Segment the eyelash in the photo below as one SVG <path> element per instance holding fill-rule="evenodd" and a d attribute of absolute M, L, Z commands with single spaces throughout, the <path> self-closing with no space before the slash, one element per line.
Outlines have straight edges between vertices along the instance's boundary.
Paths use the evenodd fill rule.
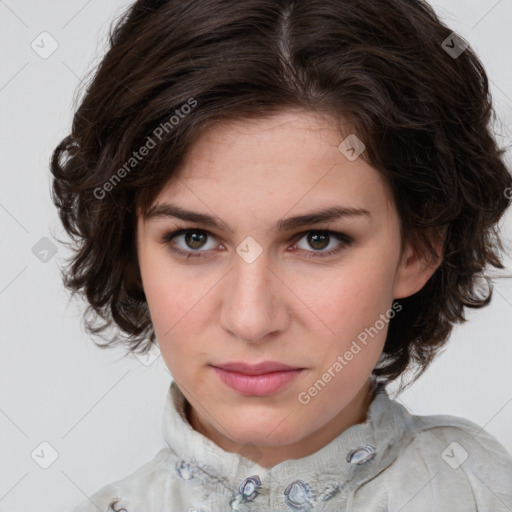
<path fill-rule="evenodd" d="M 345 247 L 350 246 L 353 241 L 351 238 L 343 233 L 329 230 L 309 230 L 296 235 L 293 240 L 296 243 L 301 240 L 304 236 L 310 233 L 317 233 L 326 234 L 342 242 L 336 249 L 327 252 L 309 251 L 304 251 L 308 253 L 305 257 L 308 258 L 327 258 L 335 255 L 342 251 Z M 171 241 L 176 237 L 191 232 L 205 234 L 209 237 L 213 235 L 208 231 L 196 228 L 184 228 L 168 233 L 163 236 L 162 242 L 168 245 L 169 250 L 181 257 L 188 259 L 193 258 L 202 258 L 201 253 L 206 252 L 201 250 L 193 251 L 184 251 L 175 247 Z"/>

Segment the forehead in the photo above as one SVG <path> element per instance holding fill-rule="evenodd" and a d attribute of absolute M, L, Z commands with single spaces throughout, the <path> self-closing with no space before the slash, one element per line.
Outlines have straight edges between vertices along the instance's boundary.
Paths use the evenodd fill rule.
<path fill-rule="evenodd" d="M 197 174 L 204 174 L 205 168 L 202 162 L 212 164 L 234 160 L 238 163 L 245 163 L 247 169 L 260 169 L 271 175 L 273 169 L 286 167 L 286 162 L 296 166 L 298 161 L 314 162 L 316 165 L 328 149 L 337 159 L 339 151 L 336 149 L 342 140 L 339 130 L 335 127 L 334 120 L 309 112 L 298 110 L 292 110 L 261 118 L 224 121 L 211 127 L 203 133 L 192 147 L 185 162 L 184 168 Z M 275 165 L 268 167 L 270 161 Z"/>
<path fill-rule="evenodd" d="M 380 173 L 361 158 L 350 160 L 339 148 L 347 133 L 342 135 L 333 120 L 312 113 L 301 111 L 291 111 L 264 118 L 220 122 L 206 130 L 191 148 L 183 164 L 164 186 L 152 204 L 179 198 L 189 203 L 204 208 L 211 204 L 218 205 L 220 200 L 229 200 L 231 206 L 254 212 L 262 209 L 275 208 L 277 212 L 290 210 L 294 205 L 306 207 L 324 204 L 371 209 L 386 208 L 390 197 L 386 184 Z"/>

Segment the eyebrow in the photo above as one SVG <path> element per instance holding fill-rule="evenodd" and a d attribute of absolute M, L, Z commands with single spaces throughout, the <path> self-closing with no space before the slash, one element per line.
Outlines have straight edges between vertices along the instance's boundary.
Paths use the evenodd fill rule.
<path fill-rule="evenodd" d="M 271 230 L 275 232 L 281 232 L 323 222 L 336 220 L 347 217 L 362 217 L 371 218 L 371 213 L 363 208 L 355 208 L 338 206 L 334 206 L 279 220 Z M 179 206 L 168 203 L 163 203 L 152 206 L 148 212 L 144 214 L 144 218 L 148 220 L 156 218 L 176 218 L 231 232 L 235 232 L 234 228 L 230 226 L 223 221 L 219 217 L 197 212 L 187 210 Z"/>

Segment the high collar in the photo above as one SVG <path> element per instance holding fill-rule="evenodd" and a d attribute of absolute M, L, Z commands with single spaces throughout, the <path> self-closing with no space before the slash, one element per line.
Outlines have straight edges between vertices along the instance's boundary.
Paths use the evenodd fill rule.
<path fill-rule="evenodd" d="M 162 423 L 164 439 L 177 458 L 175 470 L 179 477 L 186 480 L 196 478 L 202 480 L 204 488 L 213 492 L 219 484 L 230 489 L 240 502 L 250 499 L 250 490 L 267 489 L 269 481 L 277 489 L 288 488 L 287 492 L 295 495 L 287 499 L 306 500 L 312 493 L 326 500 L 344 488 L 355 488 L 376 475 L 388 466 L 396 459 L 400 446 L 410 435 L 408 425 L 415 418 L 401 405 L 390 398 L 384 386 L 380 384 L 374 387 L 374 397 L 368 409 L 365 421 L 350 427 L 318 451 L 308 456 L 284 461 L 270 468 L 265 468 L 242 455 L 243 451 L 234 453 L 226 451 L 191 426 L 186 415 L 187 400 L 176 383 L 172 381 L 167 395 Z M 233 505 L 232 510 L 244 510 Z"/>

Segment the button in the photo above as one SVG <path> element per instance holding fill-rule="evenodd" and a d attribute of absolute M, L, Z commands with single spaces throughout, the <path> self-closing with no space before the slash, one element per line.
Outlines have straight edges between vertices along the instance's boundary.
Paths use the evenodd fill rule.
<path fill-rule="evenodd" d="M 245 479 L 238 487 L 238 491 L 245 501 L 252 501 L 256 497 L 258 493 L 257 491 L 261 484 L 259 476 L 255 475 Z"/>
<path fill-rule="evenodd" d="M 177 473 L 182 479 L 187 480 L 194 478 L 193 474 L 193 470 L 190 464 L 186 463 L 184 462 L 186 461 L 181 461 L 175 468 Z"/>
<path fill-rule="evenodd" d="M 376 456 L 376 452 L 374 447 L 370 445 L 364 445 L 353 450 L 349 451 L 346 457 L 346 461 L 353 464 L 360 465 L 370 461 Z"/>
<path fill-rule="evenodd" d="M 322 501 L 327 501 L 340 492 L 340 486 L 337 484 L 331 484 L 326 488 L 323 496 Z"/>
<path fill-rule="evenodd" d="M 309 487 L 303 480 L 296 480 L 287 486 L 284 492 L 286 504 L 294 511 L 308 511 L 312 510 L 312 504 L 310 500 L 313 496 Z"/>

